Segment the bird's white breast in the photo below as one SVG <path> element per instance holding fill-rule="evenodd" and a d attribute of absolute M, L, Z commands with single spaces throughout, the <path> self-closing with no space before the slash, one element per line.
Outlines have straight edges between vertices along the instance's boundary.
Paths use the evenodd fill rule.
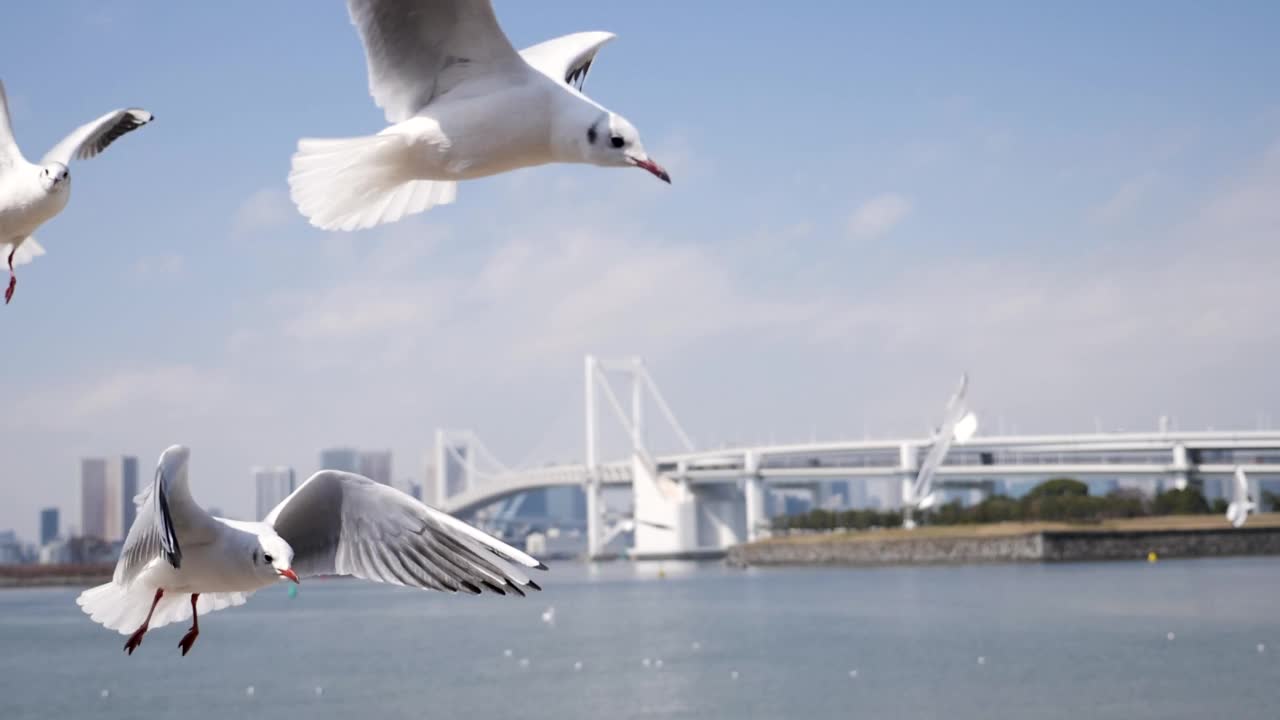
<path fill-rule="evenodd" d="M 257 544 L 256 535 L 232 527 L 225 520 L 213 543 L 183 545 L 180 568 L 174 568 L 163 558 L 156 559 L 144 573 L 148 585 L 180 593 L 252 592 L 277 582 L 275 578 L 262 576 L 253 571 L 252 553 Z"/>
<path fill-rule="evenodd" d="M 45 191 L 40 182 L 40 169 L 33 165 L 11 169 L 0 177 L 0 242 L 21 239 L 31 235 L 36 229 L 59 213 L 67 204 L 70 194 L 70 177 L 57 185 L 52 192 Z"/>

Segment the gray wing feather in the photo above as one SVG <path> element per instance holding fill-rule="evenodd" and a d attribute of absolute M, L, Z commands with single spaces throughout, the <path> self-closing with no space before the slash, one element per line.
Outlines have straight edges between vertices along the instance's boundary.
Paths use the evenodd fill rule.
<path fill-rule="evenodd" d="M 501 594 L 540 589 L 521 568 L 546 569 L 543 564 L 519 550 L 418 501 L 401 492 L 358 475 L 334 471 L 317 472 L 271 512 L 265 520 L 294 549 L 293 568 L 299 575 L 350 575 L 372 581 L 412 587 L 477 594 L 487 590 Z"/>
<path fill-rule="evenodd" d="M 471 79 L 520 69 L 523 63 L 498 24 L 490 0 L 348 0 L 348 10 L 365 48 L 370 93 L 378 106 L 384 109 L 388 121 L 394 123 L 410 118 L 432 101 Z"/>
<path fill-rule="evenodd" d="M 559 81 L 582 91 L 588 74 L 596 56 L 602 46 L 616 38 L 612 33 L 596 31 L 576 33 L 548 40 L 520 51 L 520 55 L 529 65 L 555 80 Z"/>
<path fill-rule="evenodd" d="M 131 108 L 112 111 L 76 129 L 60 142 L 44 156 L 42 163 L 46 164 L 55 161 L 67 165 L 73 159 L 80 160 L 92 158 L 100 153 L 122 136 L 145 125 L 153 120 L 154 116 L 145 110 Z"/>
<path fill-rule="evenodd" d="M 183 546 L 202 544 L 212 540 L 216 521 L 196 503 L 190 493 L 187 481 L 186 452 L 184 448 L 171 448 L 162 455 L 152 483 L 135 498 L 137 513 L 123 545 L 113 578 L 115 583 L 127 585 L 155 559 L 163 558 L 176 569 L 181 566 Z"/>

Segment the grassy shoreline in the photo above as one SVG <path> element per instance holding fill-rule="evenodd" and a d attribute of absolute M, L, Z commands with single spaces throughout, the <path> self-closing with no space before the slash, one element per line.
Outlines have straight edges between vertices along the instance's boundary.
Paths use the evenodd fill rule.
<path fill-rule="evenodd" d="M 886 528 L 874 530 L 839 530 L 828 532 L 810 532 L 771 537 L 757 541 L 753 545 L 843 542 L 880 542 L 900 540 L 987 538 L 1014 536 L 1042 532 L 1143 532 L 1213 530 L 1230 530 L 1232 525 L 1223 517 L 1218 515 L 1180 515 L 1106 520 L 1098 523 L 1036 522 L 1009 522 L 967 525 L 924 526 L 911 530 L 900 528 Z M 1264 513 L 1251 516 L 1245 528 L 1280 528 L 1280 513 Z"/>

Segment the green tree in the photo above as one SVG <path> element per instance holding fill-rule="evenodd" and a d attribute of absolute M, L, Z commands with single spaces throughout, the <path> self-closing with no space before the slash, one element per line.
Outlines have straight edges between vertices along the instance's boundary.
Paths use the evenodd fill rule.
<path fill-rule="evenodd" d="M 1175 489 L 1160 493 L 1155 498 L 1153 510 L 1155 515 L 1178 515 L 1207 514 L 1211 511 L 1208 503 L 1201 492 L 1193 488 L 1189 487 L 1182 490 Z"/>
<path fill-rule="evenodd" d="M 1078 496 L 1087 496 L 1089 493 L 1088 484 L 1072 478 L 1060 477 L 1047 480 L 1037 485 L 1030 490 L 1025 497 L 1033 499 L 1045 497 Z"/>

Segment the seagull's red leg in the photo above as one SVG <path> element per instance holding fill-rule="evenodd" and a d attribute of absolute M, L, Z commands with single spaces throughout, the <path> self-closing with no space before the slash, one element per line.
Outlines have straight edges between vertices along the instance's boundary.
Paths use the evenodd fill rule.
<path fill-rule="evenodd" d="M 16 287 L 16 275 L 13 264 L 17 246 L 14 244 L 8 257 L 8 265 L 10 272 L 10 279 L 5 294 L 5 304 L 9 304 Z"/>
<path fill-rule="evenodd" d="M 191 603 L 193 615 L 193 625 L 183 637 L 178 645 L 182 650 L 182 655 L 185 656 L 190 650 L 199 634 L 198 617 L 196 606 L 199 597 L 199 593 L 193 593 L 191 596 Z"/>
<path fill-rule="evenodd" d="M 161 599 L 164 593 L 163 589 L 157 589 L 150 609 L 146 618 L 141 626 L 131 635 L 124 648 L 129 655 L 141 644 L 143 635 L 147 632 L 151 618 L 158 603 Z"/>

